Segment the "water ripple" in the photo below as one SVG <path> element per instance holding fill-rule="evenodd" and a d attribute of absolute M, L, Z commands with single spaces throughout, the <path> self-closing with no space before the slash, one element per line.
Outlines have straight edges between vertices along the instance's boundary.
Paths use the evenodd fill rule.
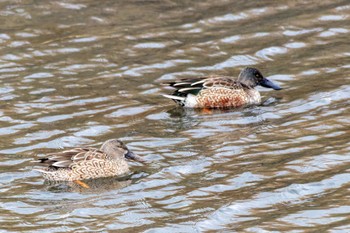
<path fill-rule="evenodd" d="M 111 231 L 156 232 L 295 232 L 312 231 L 349 232 L 349 207 L 349 112 L 349 17 L 350 8 L 347 1 L 302 1 L 266 2 L 218 0 L 214 1 L 147 1 L 139 0 L 123 1 L 45 2 L 36 5 L 4 0 L 0 4 L 0 15 L 2 30 L 0 34 L 0 134 L 1 232 L 107 232 Z M 263 105 L 234 110 L 215 110 L 208 112 L 178 108 L 173 102 L 160 96 L 173 90 L 161 87 L 161 82 L 216 73 L 237 76 L 244 66 L 256 66 L 267 77 L 282 86 L 283 90 L 279 91 L 258 87 L 263 99 Z M 142 156 L 148 161 L 146 165 L 130 162 L 131 173 L 126 176 L 86 181 L 90 190 L 70 182 L 44 182 L 38 172 L 32 170 L 35 165 L 32 161 L 50 152 L 78 146 L 98 147 L 109 138 L 121 138 L 132 151 Z"/>

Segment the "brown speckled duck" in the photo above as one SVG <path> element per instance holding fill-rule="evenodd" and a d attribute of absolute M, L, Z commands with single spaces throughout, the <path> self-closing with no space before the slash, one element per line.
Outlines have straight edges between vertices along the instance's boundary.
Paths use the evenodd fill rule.
<path fill-rule="evenodd" d="M 129 172 L 128 164 L 126 158 L 141 162 L 145 162 L 142 158 L 129 150 L 122 141 L 116 139 L 112 139 L 104 142 L 100 149 L 90 148 L 76 148 L 67 150 L 60 152 L 48 154 L 46 158 L 39 159 L 39 162 L 46 167 L 39 169 L 34 169 L 42 173 L 43 177 L 48 180 L 55 181 L 76 181 L 88 179 L 123 175 Z"/>
<path fill-rule="evenodd" d="M 232 77 L 215 75 L 202 77 L 186 78 L 171 82 L 167 82 L 166 84 L 176 89 L 172 95 L 163 95 L 166 97 L 174 100 L 178 104 L 184 107 L 191 108 L 232 108 L 244 106 L 260 104 L 261 100 L 260 93 L 254 88 L 258 85 L 268 88 L 272 88 L 279 91 L 281 87 L 264 77 L 258 69 L 250 67 L 247 67 L 242 70 L 237 79 L 233 79 Z"/>

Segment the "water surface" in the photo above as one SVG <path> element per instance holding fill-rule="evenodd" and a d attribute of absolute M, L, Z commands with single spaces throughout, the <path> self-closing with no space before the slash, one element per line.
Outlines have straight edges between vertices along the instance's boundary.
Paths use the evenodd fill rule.
<path fill-rule="evenodd" d="M 308 231 L 331 232 L 350 232 L 350 219 L 349 127 L 350 71 L 350 6 L 349 1 L 200 1 L 44 1 L 5 1 L 0 1 L 0 184 L 1 232 L 139 232 L 303 232 Z M 215 111 L 210 114 L 199 111 L 184 111 L 160 95 L 170 91 L 161 86 L 161 82 L 178 78 L 217 73 L 236 76 L 244 66 L 256 66 L 269 78 L 285 88 L 281 91 L 259 88 L 264 99 L 264 105 L 237 110 Z M 145 166 L 131 162 L 132 174 L 126 177 L 90 181 L 90 189 L 68 184 L 47 183 L 34 170 L 32 161 L 39 156 L 65 148 L 87 145 L 96 147 L 109 138 L 120 138 L 134 151 L 152 162 Z"/>

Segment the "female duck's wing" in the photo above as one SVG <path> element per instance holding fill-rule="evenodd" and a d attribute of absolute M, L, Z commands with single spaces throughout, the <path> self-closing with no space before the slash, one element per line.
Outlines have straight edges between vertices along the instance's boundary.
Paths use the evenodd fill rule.
<path fill-rule="evenodd" d="M 39 159 L 41 164 L 42 163 L 50 167 L 61 168 L 66 168 L 70 167 L 75 163 L 86 160 L 90 160 L 96 158 L 102 159 L 106 159 L 107 155 L 101 151 L 97 149 L 91 148 L 73 148 L 75 149 L 65 150 L 65 151 L 48 154 L 47 158 L 43 158 Z"/>

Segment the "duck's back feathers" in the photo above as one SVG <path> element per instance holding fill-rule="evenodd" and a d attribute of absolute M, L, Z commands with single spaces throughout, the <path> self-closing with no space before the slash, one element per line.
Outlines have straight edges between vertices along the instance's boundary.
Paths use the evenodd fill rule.
<path fill-rule="evenodd" d="M 164 83 L 170 86 L 175 88 L 177 92 L 185 93 L 198 94 L 200 90 L 207 88 L 213 88 L 218 87 L 232 89 L 232 90 L 237 89 L 243 89 L 250 88 L 245 85 L 227 76 L 203 76 L 205 77 L 186 78 L 177 80 L 177 81 L 170 82 Z"/>
<path fill-rule="evenodd" d="M 76 148 L 68 150 L 67 150 L 60 152 L 48 154 L 47 158 L 43 158 L 39 159 L 40 163 L 42 163 L 46 165 L 51 168 L 70 168 L 72 165 L 77 163 L 81 161 L 85 161 L 95 159 L 107 159 L 107 155 L 101 151 L 97 149 L 93 148 Z"/>

